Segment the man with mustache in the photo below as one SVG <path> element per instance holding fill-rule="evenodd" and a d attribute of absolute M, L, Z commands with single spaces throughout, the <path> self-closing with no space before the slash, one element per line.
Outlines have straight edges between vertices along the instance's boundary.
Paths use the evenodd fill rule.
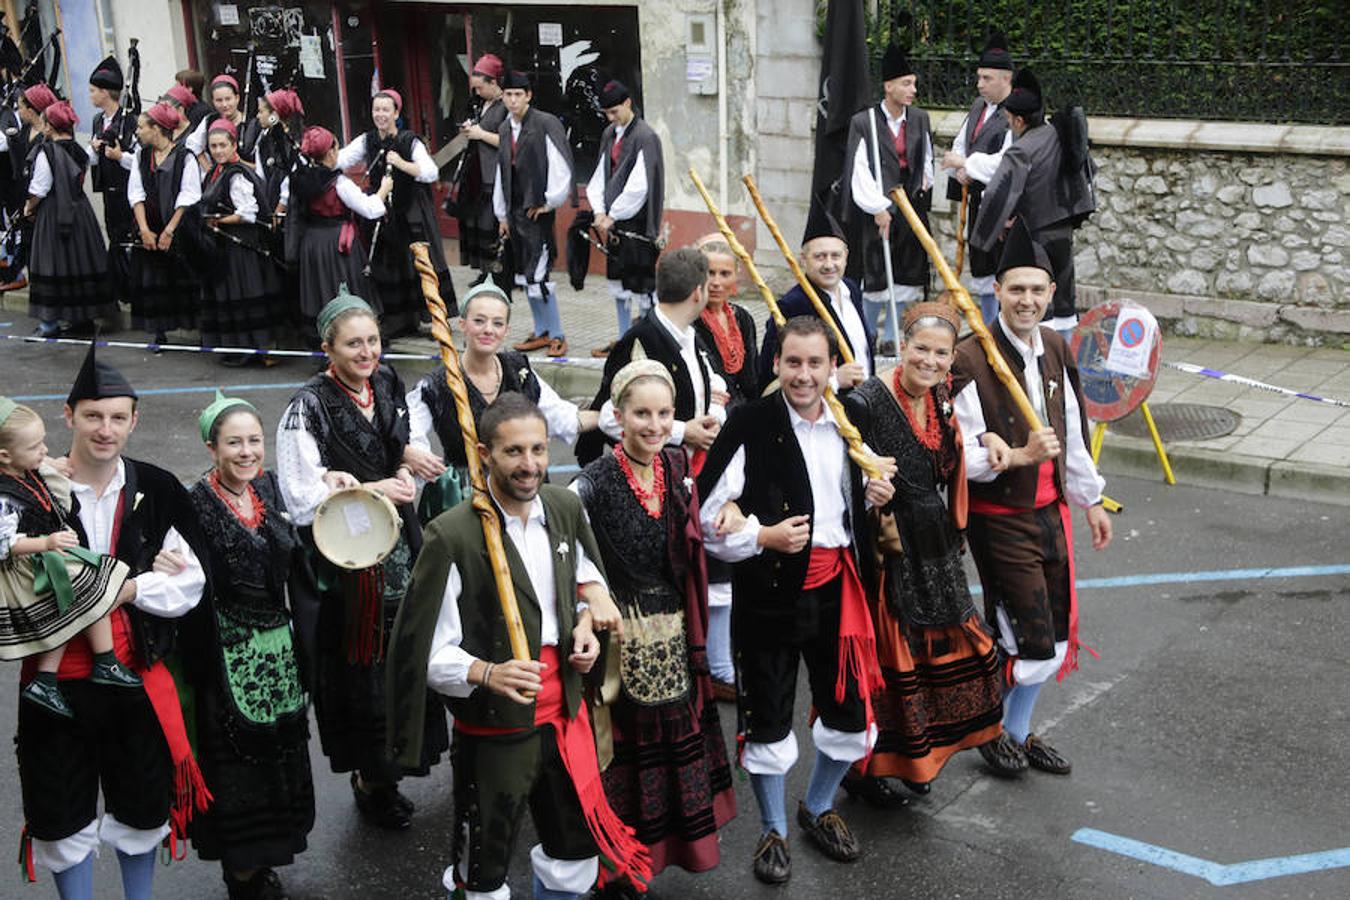
<path fill-rule="evenodd" d="M 426 707 L 407 698 L 422 696 L 427 687 L 443 695 L 454 716 L 453 759 L 456 839 L 452 863 L 444 872 L 443 885 L 470 900 L 499 900 L 508 896 L 507 868 L 522 815 L 528 806 L 541 842 L 531 849 L 535 898 L 562 900 L 587 892 L 600 874 L 599 854 L 615 866 L 600 877 L 647 881 L 649 856 L 605 801 L 581 683 L 600 655 L 596 631 L 619 630 L 620 616 L 608 592 L 595 539 L 575 493 L 542 482 L 548 465 L 548 428 L 542 412 L 520 393 L 509 393 L 491 404 L 478 420 L 478 452 L 486 465 L 489 495 L 503 523 L 505 551 L 531 658 L 514 660 L 480 521 L 471 503 L 463 503 L 433 520 L 426 530 L 408 599 L 395 623 L 389 651 L 390 754 L 402 761 L 420 756 Z"/>
<path fill-rule="evenodd" d="M 837 361 L 833 336 L 819 317 L 797 316 L 777 331 L 773 369 L 782 389 L 737 407 L 710 451 L 698 483 L 706 551 L 734 566 L 733 644 L 737 660 L 744 768 L 749 773 L 762 818 L 762 835 L 754 855 L 754 875 L 764 883 L 781 884 L 791 877 L 784 778 L 798 756 L 792 714 L 799 661 L 805 659 L 817 719 L 811 729 L 816 751 L 810 782 L 796 819 L 810 840 L 829 858 L 846 863 L 858 859 L 861 848 L 834 806 L 834 795 L 851 764 L 867 756 L 877 734 L 869 697 L 881 686 L 875 641 L 858 564 L 867 564 L 866 507 L 886 504 L 893 495 L 894 459 L 880 459 L 883 479 L 868 480 L 847 454 L 846 445 L 823 397 Z"/>

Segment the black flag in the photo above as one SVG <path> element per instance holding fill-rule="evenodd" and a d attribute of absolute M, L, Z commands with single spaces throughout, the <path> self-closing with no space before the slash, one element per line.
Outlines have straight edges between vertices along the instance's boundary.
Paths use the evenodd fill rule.
<path fill-rule="evenodd" d="M 839 182 L 843 175 L 845 148 L 851 116 L 869 104 L 871 95 L 864 19 L 863 0 L 829 0 L 824 37 L 824 52 L 819 83 L 816 123 L 816 140 L 812 182 L 812 196 L 823 201 L 831 212 L 839 216 L 840 188 Z"/>

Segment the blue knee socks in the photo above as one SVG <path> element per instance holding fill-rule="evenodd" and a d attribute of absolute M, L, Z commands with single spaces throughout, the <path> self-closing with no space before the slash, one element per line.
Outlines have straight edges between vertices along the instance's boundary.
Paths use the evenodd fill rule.
<path fill-rule="evenodd" d="M 156 862 L 156 850 L 137 855 L 128 855 L 119 850 L 117 854 L 120 868 L 125 900 L 151 900 L 154 869 Z"/>
<path fill-rule="evenodd" d="M 832 808 L 836 792 L 851 765 L 851 762 L 835 760 L 817 749 L 814 767 L 804 801 L 805 808 L 814 816 L 819 816 Z"/>
<path fill-rule="evenodd" d="M 731 605 L 710 606 L 707 642 L 707 653 L 712 677 L 718 681 L 729 684 L 734 683 L 735 672 L 732 654 L 730 628 L 731 614 Z"/>
<path fill-rule="evenodd" d="M 92 851 L 79 863 L 59 873 L 52 873 L 61 900 L 92 900 L 94 857 Z"/>
<path fill-rule="evenodd" d="M 533 894 L 534 900 L 575 900 L 578 896 L 577 894 L 549 889 L 542 882 L 536 873 L 533 877 Z"/>
<path fill-rule="evenodd" d="M 750 774 L 751 785 L 760 809 L 763 833 L 774 831 L 786 838 L 788 831 L 785 803 L 785 775 Z"/>
<path fill-rule="evenodd" d="M 1030 723 L 1036 701 L 1043 683 L 1016 685 L 1010 689 L 1004 700 L 1004 730 L 1020 744 L 1024 743 L 1030 731 Z"/>
<path fill-rule="evenodd" d="M 631 325 L 631 313 L 629 305 L 630 301 L 629 297 L 621 297 L 615 296 L 615 303 L 618 326 L 618 331 L 620 338 L 624 335 Z"/>

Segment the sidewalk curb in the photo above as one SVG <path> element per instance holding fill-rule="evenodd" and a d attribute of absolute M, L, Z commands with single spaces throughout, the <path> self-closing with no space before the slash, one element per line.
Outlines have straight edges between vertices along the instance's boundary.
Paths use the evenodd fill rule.
<path fill-rule="evenodd" d="M 1179 484 L 1261 496 L 1270 496 L 1350 506 L 1350 469 L 1316 463 L 1276 460 L 1190 446 L 1167 447 L 1169 460 Z M 1102 449 L 1100 465 L 1104 474 L 1162 481 L 1161 467 L 1151 441 L 1112 433 Z M 1106 493 L 1110 494 L 1109 480 Z"/>

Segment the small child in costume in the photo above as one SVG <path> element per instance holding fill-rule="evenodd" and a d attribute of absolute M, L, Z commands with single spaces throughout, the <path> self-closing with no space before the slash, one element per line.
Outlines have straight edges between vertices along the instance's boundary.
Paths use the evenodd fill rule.
<path fill-rule="evenodd" d="M 109 614 L 115 609 L 129 576 L 129 568 L 116 558 L 83 549 L 70 525 L 75 516 L 69 480 L 48 461 L 43 421 L 32 409 L 0 396 L 0 659 L 12 660 L 37 655 L 37 674 L 23 689 L 20 697 L 60 716 L 74 717 L 58 685 L 56 676 L 68 641 L 82 632 L 90 642 L 94 660 L 89 680 L 98 684 L 124 688 L 139 688 L 142 680 L 115 657 Z"/>

